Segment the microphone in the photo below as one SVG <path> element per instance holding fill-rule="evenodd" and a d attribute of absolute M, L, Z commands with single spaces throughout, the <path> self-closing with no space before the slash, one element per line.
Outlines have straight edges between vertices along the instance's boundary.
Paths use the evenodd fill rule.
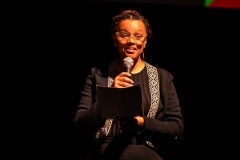
<path fill-rule="evenodd" d="M 125 68 L 125 72 L 129 72 L 127 73 L 131 74 L 132 67 L 134 63 L 133 59 L 129 57 L 126 57 L 123 61 Z"/>

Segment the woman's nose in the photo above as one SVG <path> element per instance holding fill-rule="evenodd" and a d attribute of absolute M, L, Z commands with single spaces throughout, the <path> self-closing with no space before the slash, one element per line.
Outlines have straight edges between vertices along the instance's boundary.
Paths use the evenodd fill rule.
<path fill-rule="evenodd" d="M 135 41 L 134 37 L 132 35 L 130 38 L 129 36 L 128 42 L 134 43 Z"/>

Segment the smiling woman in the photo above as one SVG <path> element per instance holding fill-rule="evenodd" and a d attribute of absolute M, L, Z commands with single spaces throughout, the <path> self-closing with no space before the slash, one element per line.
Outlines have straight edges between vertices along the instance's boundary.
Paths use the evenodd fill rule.
<path fill-rule="evenodd" d="M 117 31 L 115 36 L 113 33 L 113 39 L 114 43 L 117 47 L 118 51 L 120 55 L 119 60 L 119 62 L 123 62 L 124 57 L 129 57 L 133 59 L 134 61 L 135 66 L 140 66 L 138 67 L 134 67 L 132 71 L 134 73 L 136 73 L 142 70 L 144 66 L 144 64 L 140 56 L 142 53 L 143 55 L 143 49 L 145 48 L 147 40 L 146 39 L 147 35 L 146 32 L 146 28 L 142 21 L 140 20 L 132 20 L 126 19 L 128 20 L 123 20 L 119 23 L 119 27 L 118 32 Z M 123 65 L 119 65 L 119 72 L 123 71 L 121 67 Z"/>
<path fill-rule="evenodd" d="M 152 31 L 148 21 L 138 12 L 134 10 L 125 10 L 114 17 L 111 26 L 112 38 L 115 46 L 119 54 L 119 58 L 112 62 L 104 69 L 95 67 L 91 69 L 91 73 L 87 77 L 80 101 L 78 106 L 74 120 L 75 126 L 83 132 L 92 132 L 93 136 L 93 145 L 89 152 L 87 159 L 91 160 L 100 159 L 109 160 L 107 159 L 115 160 L 119 159 L 123 160 L 128 159 L 135 160 L 148 159 L 161 160 L 167 158 L 173 153 L 167 154 L 172 148 L 171 144 L 182 136 L 183 130 L 183 119 L 176 90 L 173 83 L 173 76 L 167 71 L 161 68 L 156 67 L 144 61 L 144 48 L 146 47 L 147 39 L 151 37 Z M 130 87 L 135 84 L 140 84 L 142 95 L 143 116 L 136 115 L 135 117 L 119 117 L 119 119 L 102 118 L 96 90 L 96 85 L 118 88 Z M 134 61 L 130 73 L 126 72 L 125 67 L 123 62 L 126 57 L 130 58 Z"/>

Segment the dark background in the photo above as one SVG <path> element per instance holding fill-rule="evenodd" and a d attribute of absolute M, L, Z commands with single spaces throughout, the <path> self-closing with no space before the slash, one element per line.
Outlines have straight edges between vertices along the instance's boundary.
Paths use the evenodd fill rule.
<path fill-rule="evenodd" d="M 180 159 L 238 159 L 240 146 L 239 109 L 239 52 L 239 45 L 240 11 L 236 9 L 229 9 L 207 8 L 200 6 L 168 5 L 164 4 L 107 2 L 85 2 L 75 1 L 71 3 L 65 3 L 53 5 L 46 4 L 24 5 L 12 4 L 2 8 L 1 21 L 3 27 L 1 31 L 1 90 L 2 144 L 3 148 L 1 156 L 6 159 L 80 159 L 85 153 L 86 149 L 74 129 L 72 123 L 82 88 L 88 72 L 92 66 L 105 63 L 111 60 L 115 51 L 109 33 L 110 18 L 124 9 L 136 9 L 148 19 L 153 31 L 153 36 L 148 41 L 145 53 L 145 60 L 153 65 L 164 68 L 174 75 L 174 81 L 179 97 L 185 124 L 185 133 L 177 145 L 177 153 L 173 153 Z"/>

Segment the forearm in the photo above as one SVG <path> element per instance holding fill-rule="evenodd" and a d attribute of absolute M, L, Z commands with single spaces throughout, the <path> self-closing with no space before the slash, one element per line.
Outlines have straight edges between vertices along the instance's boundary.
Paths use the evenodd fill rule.
<path fill-rule="evenodd" d="M 78 127 L 83 127 L 88 126 L 88 127 L 97 125 L 97 123 L 101 120 L 101 116 L 99 106 L 98 108 L 97 103 L 98 102 L 94 103 L 91 107 L 87 108 L 86 107 L 78 106 L 78 109 L 75 115 L 74 120 L 74 125 Z"/>
<path fill-rule="evenodd" d="M 183 127 L 181 121 L 159 121 L 159 120 L 146 117 L 144 117 L 144 127 L 141 133 L 146 139 L 147 140 L 148 138 L 148 140 L 154 137 L 158 137 L 159 138 L 164 137 L 175 138 L 181 136 L 181 135 L 183 131 Z"/>

